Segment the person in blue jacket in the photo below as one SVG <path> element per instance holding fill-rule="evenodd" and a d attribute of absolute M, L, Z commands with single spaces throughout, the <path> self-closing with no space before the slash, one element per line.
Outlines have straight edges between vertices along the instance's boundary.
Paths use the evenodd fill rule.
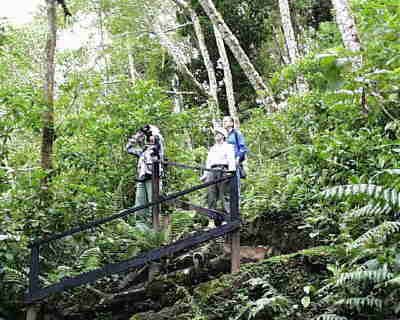
<path fill-rule="evenodd" d="M 234 128 L 234 119 L 230 116 L 225 116 L 222 123 L 224 128 L 228 131 L 227 143 L 234 145 L 236 164 L 239 169 L 239 171 L 241 178 L 245 178 L 245 173 L 243 167 L 243 162 L 246 158 L 246 154 L 248 153 L 248 149 L 246 145 L 245 140 L 243 136 L 240 131 Z"/>

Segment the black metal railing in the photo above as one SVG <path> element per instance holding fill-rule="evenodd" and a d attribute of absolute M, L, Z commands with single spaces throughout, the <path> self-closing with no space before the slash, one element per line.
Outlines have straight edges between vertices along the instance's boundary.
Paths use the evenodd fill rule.
<path fill-rule="evenodd" d="M 25 298 L 26 303 L 32 303 L 40 300 L 52 294 L 85 284 L 94 282 L 100 278 L 124 271 L 133 268 L 137 268 L 170 255 L 193 247 L 231 232 L 231 269 L 233 273 L 239 270 L 240 262 L 240 227 L 241 223 L 240 216 L 238 184 L 238 173 L 228 174 L 219 179 L 200 184 L 185 190 L 162 196 L 159 188 L 160 184 L 159 163 L 154 163 L 153 168 L 153 175 L 152 179 L 153 187 L 153 197 L 151 202 L 145 205 L 129 208 L 108 217 L 102 218 L 70 229 L 64 232 L 45 237 L 35 241 L 30 245 L 31 255 L 28 292 Z M 160 205 L 164 203 L 172 204 L 184 210 L 192 210 L 205 215 L 219 222 L 219 226 L 209 230 L 200 232 L 172 243 L 120 262 L 107 264 L 101 268 L 96 269 L 71 277 L 62 278 L 59 282 L 48 286 L 42 287 L 39 280 L 40 270 L 40 252 L 41 246 L 66 237 L 88 230 L 92 230 L 108 222 L 125 217 L 144 209 L 152 207 L 152 215 L 153 229 L 160 230 Z M 183 196 L 219 183 L 230 181 L 230 214 L 220 211 L 201 207 L 178 199 Z M 167 168 L 172 166 L 189 169 L 219 171 L 218 169 L 209 169 L 198 166 L 192 166 L 171 162 L 164 162 L 163 165 Z"/>

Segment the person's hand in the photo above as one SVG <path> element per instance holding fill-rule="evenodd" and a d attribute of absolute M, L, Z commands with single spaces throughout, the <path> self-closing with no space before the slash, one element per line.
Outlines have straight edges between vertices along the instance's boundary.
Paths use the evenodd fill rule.
<path fill-rule="evenodd" d="M 130 141 L 134 143 L 139 143 L 144 141 L 144 137 L 145 137 L 143 133 L 139 131 L 140 132 L 135 133 L 131 138 Z"/>
<path fill-rule="evenodd" d="M 205 182 L 207 180 L 207 176 L 208 175 L 204 174 L 200 177 L 200 181 Z"/>
<path fill-rule="evenodd" d="M 236 167 L 239 167 L 240 163 L 240 162 L 239 158 L 236 158 L 235 164 L 236 162 Z"/>

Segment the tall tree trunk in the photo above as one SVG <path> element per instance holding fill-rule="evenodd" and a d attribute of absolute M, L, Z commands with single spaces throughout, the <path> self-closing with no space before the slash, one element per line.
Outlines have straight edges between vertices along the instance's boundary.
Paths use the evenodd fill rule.
<path fill-rule="evenodd" d="M 181 92 L 180 91 L 180 82 L 178 74 L 175 72 L 171 80 L 172 92 L 173 90 L 174 98 L 174 108 L 173 112 L 175 113 L 179 113 L 183 112 L 184 108 L 183 96 Z M 194 148 L 189 130 L 185 129 L 184 130 L 184 139 L 185 143 L 184 148 L 189 151 L 192 152 Z"/>
<path fill-rule="evenodd" d="M 185 75 L 208 99 L 212 98 L 209 91 L 200 83 L 186 65 L 182 60 L 181 57 L 177 52 L 176 48 L 172 42 L 165 34 L 162 30 L 159 30 L 159 27 L 155 24 L 154 29 L 156 34 L 160 40 L 160 44 L 165 48 L 174 61 L 177 67 L 177 69 Z"/>
<path fill-rule="evenodd" d="M 199 0 L 199 2 L 206 14 L 222 35 L 223 39 L 230 49 L 240 66 L 261 100 L 263 104 L 267 107 L 268 111 L 273 111 L 277 110 L 277 106 L 272 94 L 271 89 L 266 85 L 261 77 L 240 45 L 238 40 L 227 25 L 211 0 Z"/>
<path fill-rule="evenodd" d="M 138 73 L 136 70 L 134 62 L 134 58 L 130 48 L 128 50 L 128 57 L 129 73 L 129 77 L 132 84 L 134 84 L 136 81 L 138 77 Z"/>
<path fill-rule="evenodd" d="M 233 118 L 235 123 L 235 127 L 239 128 L 240 124 L 237 109 L 235 103 L 234 93 L 233 86 L 232 75 L 229 61 L 224 42 L 221 34 L 218 30 L 214 24 L 213 27 L 219 54 L 221 61 L 224 73 L 224 81 L 227 98 L 228 103 L 229 115 Z"/>
<path fill-rule="evenodd" d="M 280 34 L 278 32 L 274 25 L 271 25 L 272 30 L 272 34 L 277 52 L 278 52 L 280 62 L 283 64 L 288 64 L 290 63 L 289 56 L 288 58 L 287 53 L 284 49 L 284 44 L 281 44 Z"/>
<path fill-rule="evenodd" d="M 346 49 L 353 52 L 358 53 L 361 49 L 361 45 L 358 34 L 354 18 L 347 0 L 331 0 L 335 11 L 336 20 L 341 33 L 342 39 Z M 354 59 L 353 66 L 355 68 L 360 68 L 362 63 L 361 54 Z"/>
<path fill-rule="evenodd" d="M 290 12 L 289 0 L 279 0 L 279 6 L 281 18 L 282 26 L 284 32 L 285 40 L 287 47 L 290 61 L 292 64 L 296 63 L 299 58 L 299 54 L 298 45 L 295 36 L 291 17 Z M 305 92 L 309 89 L 303 77 L 299 76 L 296 81 L 299 92 Z"/>
<path fill-rule="evenodd" d="M 179 87 L 180 83 L 179 78 L 177 73 L 174 73 L 174 74 L 171 81 L 172 88 L 174 95 L 174 113 L 181 113 L 183 110 L 183 98 L 181 93 L 179 93 Z"/>
<path fill-rule="evenodd" d="M 106 51 L 105 37 L 104 34 L 104 21 L 103 12 L 102 1 L 99 1 L 98 4 L 98 30 L 100 38 L 100 44 L 101 50 L 102 60 L 104 64 L 105 77 L 105 81 L 106 83 L 110 83 L 110 73 L 108 59 Z M 108 93 L 109 87 L 105 85 L 104 90 L 104 94 L 107 95 Z"/>
<path fill-rule="evenodd" d="M 135 83 L 136 79 L 136 77 L 135 73 L 134 66 L 133 56 L 131 52 L 129 52 L 130 50 L 128 52 L 128 59 L 129 73 L 129 77 L 132 84 Z"/>
<path fill-rule="evenodd" d="M 289 55 L 290 61 L 291 63 L 295 63 L 298 59 L 299 56 L 297 42 L 295 36 L 290 13 L 289 0 L 279 0 L 279 6 L 281 18 L 282 26 L 284 31 L 285 39 Z"/>
<path fill-rule="evenodd" d="M 46 107 L 42 115 L 43 125 L 41 155 L 41 165 L 44 170 L 50 170 L 54 167 L 52 161 L 53 155 L 53 146 L 55 138 L 54 125 L 54 87 L 55 65 L 54 61 L 56 44 L 57 25 L 56 24 L 56 7 L 55 0 L 46 0 L 47 4 L 48 27 L 49 27 L 48 35 L 45 52 L 46 56 L 46 72 L 44 86 L 45 103 Z"/>
<path fill-rule="evenodd" d="M 210 111 L 213 118 L 218 117 L 219 111 L 219 107 L 217 91 L 217 82 L 214 67 L 209 54 L 205 41 L 204 33 L 203 33 L 200 21 L 195 11 L 186 1 L 182 0 L 173 0 L 177 5 L 187 11 L 193 24 L 200 51 L 208 74 L 209 84 L 209 88 L 210 96 L 212 97 L 211 102 L 209 98 Z"/>

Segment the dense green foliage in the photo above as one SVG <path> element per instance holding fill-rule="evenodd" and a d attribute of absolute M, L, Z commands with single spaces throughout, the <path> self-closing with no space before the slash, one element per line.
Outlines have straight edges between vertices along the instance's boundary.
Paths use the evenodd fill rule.
<path fill-rule="evenodd" d="M 257 67 L 270 84 L 277 99 L 286 108 L 271 115 L 255 103 L 255 94 L 230 54 L 243 131 L 251 151 L 247 163 L 248 177 L 242 185 L 242 216 L 248 221 L 282 221 L 277 218 L 296 216 L 296 227 L 321 248 L 271 259 L 246 269 L 236 277 L 223 278 L 205 285 L 185 298 L 194 302 L 191 319 L 312 319 L 396 319 L 400 313 L 399 181 L 400 97 L 400 4 L 395 0 L 352 0 L 362 44 L 363 66 L 355 71 L 351 65 L 352 53 L 343 49 L 339 31 L 329 12 L 330 1 L 293 1 L 293 16 L 303 57 L 297 64 L 285 65 L 279 53 L 285 50 L 279 24 L 279 13 L 276 1 L 215 1 L 216 5 Z M 109 33 L 112 42 L 101 50 L 98 60 L 105 59 L 106 66 L 93 64 L 91 51 L 87 48 L 59 51 L 57 57 L 59 73 L 55 110 L 56 124 L 55 166 L 48 189 L 52 201 L 44 201 L 41 181 L 45 174 L 39 165 L 43 102 L 41 68 L 45 26 L 40 19 L 25 28 L 16 29 L 8 25 L 0 26 L 0 317 L 13 318 L 22 308 L 21 299 L 27 285 L 29 242 L 38 237 L 63 231 L 73 226 L 106 216 L 133 205 L 135 161 L 123 150 L 128 137 L 145 123 L 158 124 L 167 142 L 167 156 L 174 161 L 192 164 L 204 162 L 206 150 L 210 143 L 210 116 L 202 104 L 203 98 L 187 96 L 183 113 L 173 113 L 173 100 L 167 93 L 174 68 L 172 61 L 149 31 L 150 8 L 159 4 L 140 1 L 131 6 L 129 2 L 104 0 L 100 9 L 103 15 L 102 27 Z M 142 223 L 134 225 L 122 220 L 108 224 L 105 228 L 61 241 L 44 249 L 41 256 L 44 272 L 40 281 L 48 284 L 67 276 L 90 270 L 110 261 L 117 261 L 164 243 L 168 236 L 152 231 Z M 175 170 L 166 182 L 166 191 L 176 191 L 199 182 L 197 173 Z M 175 238 L 193 229 L 192 214 L 175 213 L 172 233 Z M 200 15 L 213 61 L 217 61 L 217 50 L 209 23 L 196 1 L 191 1 Z M 74 14 L 98 14 L 99 9 L 93 1 L 70 1 Z M 299 74 L 309 83 L 310 90 L 302 95 L 295 94 L 293 87 Z M 135 65 L 141 77 L 132 84 L 127 66 L 129 53 L 135 57 Z M 200 61 L 195 60 L 191 66 L 202 81 L 207 74 Z M 176 37 L 193 36 L 192 26 L 188 26 Z M 194 91 L 194 86 L 186 80 L 180 89 Z M 71 299 L 79 299 L 80 290 L 71 293 Z M 199 203 L 203 196 L 199 193 L 195 197 Z M 187 17 L 180 15 L 179 20 L 186 21 Z"/>

